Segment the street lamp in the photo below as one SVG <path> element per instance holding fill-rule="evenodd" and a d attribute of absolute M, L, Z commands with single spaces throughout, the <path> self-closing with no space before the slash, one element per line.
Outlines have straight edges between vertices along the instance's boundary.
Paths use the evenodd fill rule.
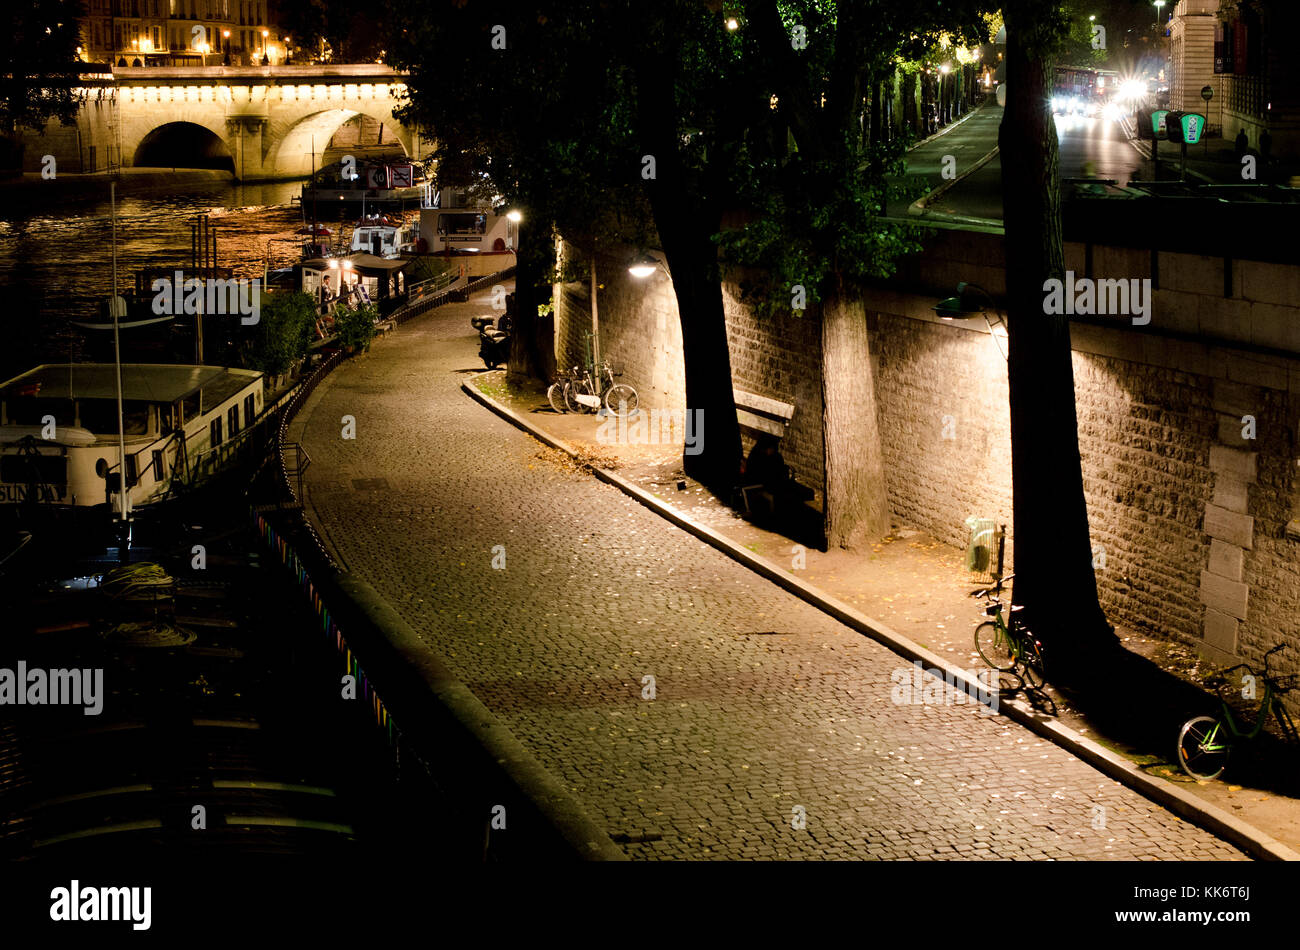
<path fill-rule="evenodd" d="M 522 214 L 518 209 L 513 209 L 507 212 L 506 216 L 509 221 L 518 224 L 522 219 Z"/>
<path fill-rule="evenodd" d="M 1006 335 L 1006 320 L 990 294 L 980 286 L 967 282 L 960 282 L 957 286 L 958 296 L 943 299 L 931 308 L 943 319 L 947 321 L 972 319 L 982 315 L 1000 354 L 1007 360 L 1008 355 L 1001 345 L 1000 338 Z M 996 329 L 988 318 L 987 309 L 981 298 L 993 307 L 999 318 L 1000 324 Z"/>
<path fill-rule="evenodd" d="M 630 275 L 638 279 L 646 279 L 662 266 L 659 260 L 648 252 L 643 252 L 634 259 L 627 269 Z"/>

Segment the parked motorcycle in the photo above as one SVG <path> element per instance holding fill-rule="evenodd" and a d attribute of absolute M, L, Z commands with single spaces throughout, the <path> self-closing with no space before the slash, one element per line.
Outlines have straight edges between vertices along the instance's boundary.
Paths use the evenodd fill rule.
<path fill-rule="evenodd" d="M 488 369 L 494 369 L 499 365 L 509 361 L 511 318 L 507 315 L 503 315 L 494 327 L 494 318 L 490 316 L 480 316 L 471 318 L 471 325 L 479 332 L 480 342 L 479 354 Z"/>

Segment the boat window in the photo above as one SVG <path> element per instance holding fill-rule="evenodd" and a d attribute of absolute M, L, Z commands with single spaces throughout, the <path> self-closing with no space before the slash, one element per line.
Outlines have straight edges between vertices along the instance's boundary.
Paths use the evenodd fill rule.
<path fill-rule="evenodd" d="M 74 405 L 72 400 L 64 399 L 10 396 L 7 401 L 7 419 L 9 424 L 14 425 L 45 426 L 45 416 L 53 415 L 56 427 L 71 427 L 75 425 Z"/>
<path fill-rule="evenodd" d="M 244 418 L 246 426 L 252 423 L 256 416 L 256 411 L 255 394 L 251 393 L 244 398 Z"/>
<path fill-rule="evenodd" d="M 85 399 L 77 401 L 81 426 L 96 434 L 114 434 L 118 429 L 117 403 L 115 399 Z M 123 429 L 125 434 L 134 435 L 146 434 L 148 430 L 150 403 L 143 401 L 126 400 L 123 404 Z"/>
<path fill-rule="evenodd" d="M 239 432 L 239 407 L 236 403 L 228 409 L 227 416 L 227 424 L 230 436 L 233 437 Z"/>
<path fill-rule="evenodd" d="M 210 425 L 210 447 L 215 448 L 222 444 L 223 438 L 222 432 L 223 426 L 223 421 L 219 415 L 211 420 Z"/>
<path fill-rule="evenodd" d="M 183 399 L 181 403 L 183 416 L 182 423 L 187 424 L 191 422 L 200 415 L 200 392 L 196 391 Z"/>
<path fill-rule="evenodd" d="M 457 214 L 444 214 L 439 216 L 438 223 L 438 232 L 444 234 L 483 234 L 486 230 L 486 216 L 482 214 L 464 213 Z"/>

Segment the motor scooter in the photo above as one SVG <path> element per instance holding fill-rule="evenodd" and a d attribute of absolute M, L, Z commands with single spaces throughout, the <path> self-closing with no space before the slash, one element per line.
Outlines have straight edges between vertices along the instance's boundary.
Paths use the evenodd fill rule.
<path fill-rule="evenodd" d="M 488 369 L 494 369 L 499 365 L 509 361 L 511 318 L 507 315 L 503 315 L 494 327 L 494 318 L 490 316 L 471 317 L 471 325 L 479 332 L 480 342 L 479 354 Z"/>

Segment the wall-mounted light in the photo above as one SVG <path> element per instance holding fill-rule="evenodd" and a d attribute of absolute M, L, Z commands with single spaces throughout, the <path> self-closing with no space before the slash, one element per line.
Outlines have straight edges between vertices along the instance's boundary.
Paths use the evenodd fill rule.
<path fill-rule="evenodd" d="M 646 252 L 641 252 L 627 268 L 630 275 L 638 279 L 645 279 L 652 275 L 661 265 L 657 258 Z"/>
<path fill-rule="evenodd" d="M 519 223 L 522 219 L 522 214 L 518 209 L 509 210 L 506 215 L 507 219 L 513 223 Z"/>
<path fill-rule="evenodd" d="M 1005 319 L 989 293 L 980 286 L 967 282 L 960 282 L 957 286 L 958 296 L 943 299 L 931 308 L 943 319 L 947 321 L 972 319 L 982 316 L 1000 354 L 1006 359 L 1008 355 L 1001 341 L 1007 338 Z M 1000 324 L 996 329 L 988 318 L 986 302 L 993 307 L 999 318 Z"/>

